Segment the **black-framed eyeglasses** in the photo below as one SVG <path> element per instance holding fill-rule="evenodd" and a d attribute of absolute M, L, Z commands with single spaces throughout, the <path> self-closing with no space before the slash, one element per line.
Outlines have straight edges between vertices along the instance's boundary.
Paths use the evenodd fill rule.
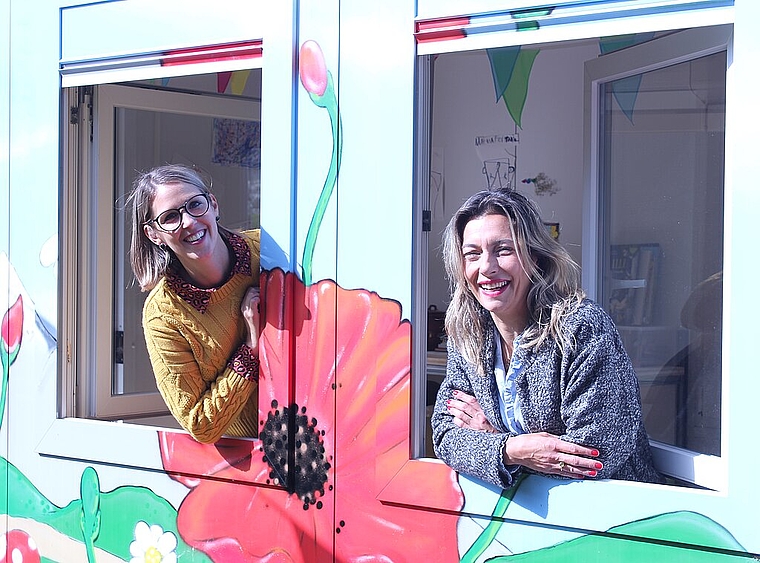
<path fill-rule="evenodd" d="M 201 193 L 194 196 L 188 200 L 179 208 L 166 210 L 162 212 L 156 217 L 145 222 L 145 224 L 154 224 L 163 231 L 171 233 L 179 229 L 182 223 L 182 212 L 184 211 L 193 217 L 201 217 L 209 210 L 210 202 L 208 194 Z"/>

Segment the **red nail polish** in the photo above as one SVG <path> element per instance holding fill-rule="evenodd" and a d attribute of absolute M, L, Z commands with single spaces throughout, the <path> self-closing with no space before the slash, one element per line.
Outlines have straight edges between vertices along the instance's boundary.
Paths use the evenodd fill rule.
<path fill-rule="evenodd" d="M 601 462 L 596 462 L 594 465 L 596 469 L 602 469 L 603 466 Z"/>
<path fill-rule="evenodd" d="M 599 451 L 594 449 L 594 451 L 593 449 L 591 455 L 595 457 L 599 455 Z"/>
<path fill-rule="evenodd" d="M 595 470 L 590 470 L 588 473 L 589 476 L 594 477 L 598 474 L 597 473 Z"/>

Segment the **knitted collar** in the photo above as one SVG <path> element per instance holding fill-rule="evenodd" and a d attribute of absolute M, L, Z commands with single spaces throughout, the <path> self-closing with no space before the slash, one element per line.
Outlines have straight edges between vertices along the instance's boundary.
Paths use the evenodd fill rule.
<path fill-rule="evenodd" d="M 219 288 L 213 288 L 205 289 L 197 287 L 181 278 L 178 267 L 172 267 L 166 275 L 166 283 L 168 287 L 189 304 L 201 313 L 205 312 L 212 296 Z M 250 248 L 243 237 L 235 233 L 230 233 L 225 239 L 235 256 L 235 263 L 228 277 L 219 287 L 223 286 L 236 274 L 251 275 L 251 257 Z"/>

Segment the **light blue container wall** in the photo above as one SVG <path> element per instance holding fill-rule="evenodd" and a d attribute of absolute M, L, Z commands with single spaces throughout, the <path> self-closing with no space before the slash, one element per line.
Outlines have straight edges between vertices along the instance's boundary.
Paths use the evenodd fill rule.
<path fill-rule="evenodd" d="M 295 191 L 296 171 L 293 159 L 295 148 L 296 107 L 297 85 L 294 78 L 294 51 L 297 40 L 294 6 L 293 2 L 280 2 L 270 8 L 267 24 L 264 29 L 263 42 L 266 51 L 262 61 L 262 117 L 261 212 L 262 246 L 261 266 L 268 270 L 279 267 L 287 271 L 295 271 L 299 253 L 295 243 Z"/>
<path fill-rule="evenodd" d="M 9 206 L 8 202 L 9 186 L 8 182 L 9 168 L 9 125 L 10 111 L 8 82 L 9 84 L 9 65 L 10 61 L 9 50 L 10 20 L 10 0 L 0 0 L 0 252 L 7 252 L 8 242 Z M 0 494 L 5 501 L 4 505 L 0 507 L 7 515 L 8 501 L 8 483 L 4 480 L 0 485 Z M 0 431 L 0 449 L 7 452 L 8 440 L 7 424 Z M 9 298 L 6 294 L 1 297 L 2 302 L 7 302 Z M 0 533 L 7 532 L 7 524 L 4 525 Z"/>
<path fill-rule="evenodd" d="M 363 287 L 374 290 L 382 297 L 394 299 L 401 303 L 403 317 L 411 320 L 413 228 L 414 89 L 415 45 L 411 25 L 414 18 L 414 3 L 402 0 L 385 2 L 361 3 L 342 3 L 340 24 L 341 44 L 340 68 L 341 72 L 340 104 L 344 131 L 343 161 L 339 183 L 338 201 L 339 211 L 337 262 L 339 284 L 347 288 Z"/>
<path fill-rule="evenodd" d="M 57 248 L 59 189 L 59 154 L 58 1 L 51 0 L 29 3 L 22 0 L 11 0 L 0 3 L 2 14 L 1 85 L 1 107 L 0 208 L 0 250 L 3 254 L 0 305 L 0 316 L 21 296 L 24 310 L 23 352 L 9 369 L 6 410 L 2 419 L 3 457 L 25 470 L 30 479 L 53 481 L 39 462 L 34 446 L 56 416 L 55 340 L 57 311 L 57 269 L 56 252 L 41 258 L 44 248 Z M 10 505 L 18 500 L 19 491 L 9 488 L 7 497 Z"/>
<path fill-rule="evenodd" d="M 320 228 L 313 256 L 313 281 L 330 278 L 346 289 L 366 288 L 402 303 L 405 318 L 409 318 L 412 286 L 412 235 L 414 96 L 414 42 L 410 26 L 414 16 L 412 3 L 399 1 L 386 5 L 341 5 L 339 25 L 337 6 L 301 1 L 297 6 L 298 28 L 288 27 L 286 8 L 278 8 L 270 29 L 265 29 L 263 70 L 262 119 L 262 225 L 270 245 L 263 249 L 262 266 L 268 269 L 279 266 L 302 274 L 306 236 L 321 191 L 327 177 L 333 143 L 328 111 L 314 104 L 299 80 L 296 67 L 293 84 L 288 74 L 297 62 L 291 59 L 305 41 L 315 41 L 320 47 L 333 80 L 341 119 L 342 158 L 337 181 Z M 284 33 L 291 36 L 294 53 L 285 53 Z M 285 210 L 290 208 L 290 223 L 285 223 Z"/>
<path fill-rule="evenodd" d="M 757 320 L 760 315 L 757 276 L 757 217 L 760 206 L 760 191 L 757 184 L 758 169 L 757 136 L 760 129 L 760 114 L 757 110 L 757 93 L 760 89 L 760 71 L 756 62 L 760 59 L 760 4 L 752 0 L 737 0 L 735 10 L 733 61 L 728 71 L 729 91 L 726 104 L 727 124 L 726 166 L 727 172 L 726 228 L 724 236 L 726 280 L 724 302 L 724 373 L 727 377 L 723 401 L 725 406 L 724 423 L 728 431 L 729 493 L 731 500 L 741 504 L 738 513 L 744 512 L 744 522 L 748 529 L 755 523 L 750 550 L 760 553 L 760 540 L 754 507 L 760 506 L 760 489 L 757 485 L 757 476 L 746 468 L 757 466 L 757 443 L 757 399 L 760 395 L 760 381 L 757 364 Z"/>
<path fill-rule="evenodd" d="M 262 27 L 262 2 L 225 1 L 221 2 L 192 2 L 192 17 L 182 17 L 188 10 L 187 3 L 176 0 L 162 0 L 148 5 L 138 2 L 106 2 L 66 7 L 61 12 L 61 22 L 66 40 L 62 45 L 61 54 L 62 61 L 69 62 L 117 57 L 125 55 L 131 56 L 191 46 L 211 45 L 232 43 L 251 39 L 251 31 Z"/>
<path fill-rule="evenodd" d="M 341 103 L 343 70 L 339 62 L 339 52 L 343 51 L 338 26 L 339 19 L 338 2 L 303 1 L 298 3 L 298 35 L 295 53 L 307 42 L 316 42 L 324 57 L 327 73 L 332 79 L 333 98 L 329 85 L 323 96 L 325 107 L 321 107 L 311 100 L 297 73 L 294 77 L 297 83 L 297 140 L 296 144 L 297 198 L 297 236 L 296 241 L 299 275 L 309 257 L 305 255 L 309 230 L 314 235 L 316 225 L 320 224 L 312 257 L 312 282 L 327 279 L 336 280 L 337 223 L 339 214 L 337 198 L 341 187 L 343 170 L 340 169 L 337 183 L 333 183 L 330 167 L 338 165 L 331 162 L 334 149 L 340 149 L 340 133 L 334 139 L 330 116 L 331 111 L 342 113 Z M 321 223 L 317 223 L 318 206 L 327 204 Z M 299 69 L 308 62 L 299 59 Z"/>
<path fill-rule="evenodd" d="M 9 192 L 8 258 L 33 304 L 38 319 L 26 319 L 25 323 L 43 323 L 55 338 L 57 317 L 57 261 L 42 260 L 41 253 L 45 247 L 57 247 L 59 202 L 59 94 L 58 57 L 59 44 L 58 1 L 46 0 L 32 4 L 17 0 L 12 0 L 10 14 L 10 38 L 9 101 L 12 110 L 9 127 L 10 162 L 9 171 Z M 40 392 L 36 412 L 28 412 L 29 424 L 36 426 L 34 417 L 45 412 L 44 418 L 55 416 L 56 408 L 54 397 L 55 385 L 53 380 L 50 394 Z M 40 357 L 34 373 L 42 373 L 47 367 L 47 358 Z M 29 448 L 16 441 L 11 441 L 10 448 Z M 15 375 L 11 372 L 9 395 L 13 392 Z M 15 295 L 10 295 L 11 303 L 15 300 Z"/>
<path fill-rule="evenodd" d="M 0 0 L 0 251 L 7 252 L 8 244 L 8 182 L 10 152 L 9 145 L 9 131 L 10 109 L 9 91 L 10 37 L 10 0 Z"/>
<path fill-rule="evenodd" d="M 43 246 L 58 235 L 59 147 L 58 123 L 59 117 L 58 33 L 40 33 L 40 30 L 58 30 L 58 1 L 48 0 L 34 3 L 12 0 L 10 12 L 10 56 L 9 101 L 12 112 L 9 128 L 10 155 L 9 180 L 10 239 L 7 246 L 10 260 L 34 302 L 38 313 L 50 326 L 55 326 L 57 313 L 57 273 L 55 267 L 42 267 L 39 256 Z"/>

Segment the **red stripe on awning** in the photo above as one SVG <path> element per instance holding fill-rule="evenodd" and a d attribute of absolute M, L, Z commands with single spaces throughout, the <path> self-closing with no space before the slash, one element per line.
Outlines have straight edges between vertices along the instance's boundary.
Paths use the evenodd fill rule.
<path fill-rule="evenodd" d="M 262 56 L 263 49 L 261 39 L 256 41 L 242 42 L 204 47 L 189 48 L 167 51 L 161 59 L 161 66 L 170 66 L 199 63 L 202 62 L 212 62 L 258 58 Z"/>
<path fill-rule="evenodd" d="M 454 18 L 443 18 L 420 21 L 415 23 L 415 39 L 420 43 L 425 42 L 458 39 L 466 37 L 467 33 L 464 29 L 470 22 L 470 17 L 456 17 Z"/>

